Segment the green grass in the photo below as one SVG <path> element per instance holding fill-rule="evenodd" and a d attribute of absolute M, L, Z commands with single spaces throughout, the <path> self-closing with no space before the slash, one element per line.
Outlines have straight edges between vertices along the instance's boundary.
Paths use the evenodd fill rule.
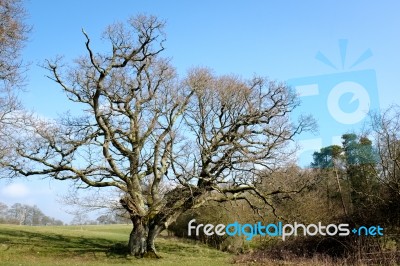
<path fill-rule="evenodd" d="M 0 265 L 121 265 L 125 264 L 134 265 L 231 265 L 233 256 L 192 241 L 178 239 L 173 237 L 161 236 L 157 238 L 156 243 L 161 259 L 139 259 L 123 254 L 131 228 L 131 225 L 120 225 L 72 226 L 34 226 L 0 225 Z"/>

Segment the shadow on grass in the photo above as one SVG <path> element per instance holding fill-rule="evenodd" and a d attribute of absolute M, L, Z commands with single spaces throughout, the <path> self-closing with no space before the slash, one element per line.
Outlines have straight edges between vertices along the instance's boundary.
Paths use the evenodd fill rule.
<path fill-rule="evenodd" d="M 93 259 L 108 258 L 119 263 L 126 261 L 132 261 L 133 257 L 128 254 L 127 242 L 118 240 L 107 239 L 107 236 L 96 235 L 92 235 L 89 233 L 85 235 L 85 231 L 80 232 L 76 231 L 65 234 L 65 230 L 55 231 L 43 231 L 45 232 L 36 231 L 34 227 L 25 227 L 20 229 L 16 227 L 12 228 L 0 228 L 0 252 L 6 254 L 21 254 L 44 257 L 60 257 L 65 258 L 78 256 L 83 258 Z M 179 239 L 175 237 L 161 235 L 156 240 L 156 245 L 157 251 L 161 253 L 168 254 L 174 258 L 200 258 L 204 257 L 211 258 L 221 258 L 221 252 L 211 249 L 205 245 L 197 243 L 192 240 Z"/>
<path fill-rule="evenodd" d="M 158 251 L 163 253 L 174 254 L 185 257 L 200 257 L 205 256 L 209 258 L 220 258 L 223 253 L 217 249 L 211 248 L 205 244 L 199 242 L 191 239 L 179 238 L 172 236 L 158 236 L 159 241 L 156 246 Z"/>
<path fill-rule="evenodd" d="M 127 246 L 123 243 L 102 238 L 79 236 L 66 236 L 56 233 L 42 232 L 44 233 L 36 232 L 31 232 L 23 230 L 8 229 L 6 230 L 0 229 L 0 242 L 8 248 L 1 250 L 6 252 L 15 248 L 20 248 L 25 250 L 38 251 L 44 250 L 48 253 L 56 253 L 63 254 L 63 256 L 68 256 L 68 253 L 73 254 L 83 254 L 90 253 L 94 254 L 99 253 L 104 253 L 107 257 L 120 258 L 127 258 Z"/>

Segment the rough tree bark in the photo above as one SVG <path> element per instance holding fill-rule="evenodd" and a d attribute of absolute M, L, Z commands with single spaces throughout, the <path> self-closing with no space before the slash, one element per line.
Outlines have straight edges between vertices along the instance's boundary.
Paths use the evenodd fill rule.
<path fill-rule="evenodd" d="M 129 242 L 128 246 L 130 254 L 133 255 L 142 257 L 147 251 L 148 230 L 146 222 L 144 218 L 139 216 L 135 216 L 131 218 L 133 224 L 133 228 L 131 233 L 130 234 Z"/>

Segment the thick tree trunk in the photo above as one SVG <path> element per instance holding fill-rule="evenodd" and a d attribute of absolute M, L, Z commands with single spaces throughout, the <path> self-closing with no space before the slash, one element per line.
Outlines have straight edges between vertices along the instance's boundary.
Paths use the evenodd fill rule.
<path fill-rule="evenodd" d="M 128 246 L 130 255 L 133 255 L 137 257 L 143 257 L 146 252 L 146 248 L 147 234 L 148 230 L 144 220 L 143 217 L 135 216 L 131 218 L 133 224 L 133 228 L 130 235 Z"/>
<path fill-rule="evenodd" d="M 178 216 L 188 209 L 193 205 L 191 204 L 186 204 L 183 208 L 176 210 L 172 213 L 167 214 L 160 212 L 154 216 L 150 220 L 142 216 L 137 215 L 137 212 L 134 212 L 135 207 L 130 205 L 134 205 L 128 198 L 124 198 L 120 200 L 123 207 L 129 212 L 131 216 L 131 220 L 133 224 L 133 228 L 130 235 L 128 246 L 128 250 L 129 254 L 138 257 L 145 257 L 160 258 L 160 256 L 156 253 L 155 242 L 156 237 L 174 221 L 178 218 Z M 171 206 L 167 205 L 171 208 L 173 204 L 171 202 Z"/>
<path fill-rule="evenodd" d="M 153 257 L 160 258 L 156 252 L 155 243 L 154 244 L 155 239 L 159 234 L 165 227 L 164 226 L 152 225 L 149 228 L 149 230 L 147 240 L 147 244 L 146 246 L 147 250 L 147 254 L 149 257 Z"/>
<path fill-rule="evenodd" d="M 133 224 L 133 228 L 130 235 L 129 242 L 128 246 L 130 255 L 138 257 L 144 257 L 161 258 L 156 254 L 155 242 L 154 244 L 155 239 L 159 234 L 165 227 L 154 224 L 147 225 L 144 218 L 137 216 L 131 218 Z"/>

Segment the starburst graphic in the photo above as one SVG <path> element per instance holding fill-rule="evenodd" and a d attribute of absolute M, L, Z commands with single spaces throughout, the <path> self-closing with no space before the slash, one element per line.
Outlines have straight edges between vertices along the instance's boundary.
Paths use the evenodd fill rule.
<path fill-rule="evenodd" d="M 345 69 L 346 59 L 347 54 L 348 40 L 346 39 L 340 39 L 339 42 L 339 47 L 341 59 L 341 69 L 343 70 Z M 349 66 L 349 70 L 356 66 L 370 58 L 373 55 L 371 49 L 366 49 L 358 58 L 358 59 Z M 326 65 L 331 67 L 336 70 L 338 70 L 339 69 L 337 65 L 336 65 L 321 52 L 319 50 L 315 57 L 318 60 Z"/>

